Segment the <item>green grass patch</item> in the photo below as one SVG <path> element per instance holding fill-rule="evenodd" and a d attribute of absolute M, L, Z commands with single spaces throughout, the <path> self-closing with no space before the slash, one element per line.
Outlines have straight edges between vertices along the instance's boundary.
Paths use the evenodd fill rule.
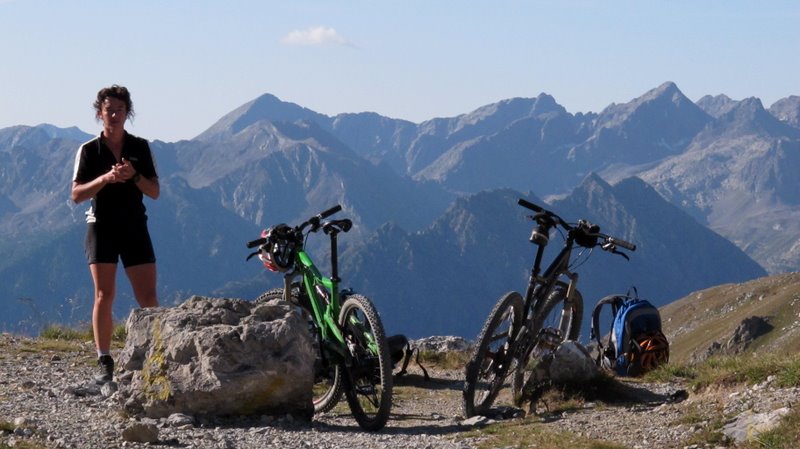
<path fill-rule="evenodd" d="M 697 370 L 694 366 L 686 364 L 681 364 L 669 363 L 659 367 L 653 371 L 649 372 L 642 377 L 643 380 L 649 382 L 670 382 L 679 379 L 690 380 L 697 377 Z"/>
<path fill-rule="evenodd" d="M 419 360 L 426 368 L 428 365 L 447 370 L 463 370 L 470 358 L 471 354 L 465 351 L 452 351 L 444 352 L 422 351 L 419 354 Z"/>
<path fill-rule="evenodd" d="M 40 333 L 40 338 L 54 340 L 79 341 L 92 341 L 94 338 L 93 330 L 90 324 L 82 327 L 68 327 L 57 324 L 51 324 L 44 328 Z M 124 342 L 126 338 L 125 324 L 121 323 L 114 326 L 112 333 L 112 342 Z"/>
<path fill-rule="evenodd" d="M 726 446 L 727 442 L 727 437 L 721 432 L 725 422 L 721 408 L 714 412 L 704 411 L 701 407 L 695 404 L 690 404 L 682 413 L 681 417 L 670 423 L 673 425 L 692 425 L 700 429 L 691 435 L 688 439 L 682 442 L 683 447 L 695 445 L 699 447 L 707 447 L 707 445 L 715 445 Z"/>
<path fill-rule="evenodd" d="M 81 328 L 68 327 L 56 324 L 51 324 L 44 328 L 40 333 L 39 337 L 43 339 L 52 340 L 77 341 L 88 341 L 93 340 L 93 335 L 91 327 L 80 329 Z"/>
<path fill-rule="evenodd" d="M 18 438 L 13 447 L 13 449 L 46 449 L 47 446 L 40 442 L 34 439 L 27 439 Z M 0 419 L 0 437 L 4 433 L 13 433 L 15 427 L 13 423 Z M 0 449 L 12 449 L 6 442 L 0 441 Z"/>
<path fill-rule="evenodd" d="M 741 449 L 795 449 L 800 447 L 800 409 L 794 408 L 790 413 L 783 417 L 778 427 L 760 435 L 753 440 L 745 444 Z"/>
<path fill-rule="evenodd" d="M 685 409 L 679 418 L 672 422 L 673 425 L 679 425 L 683 424 L 690 425 L 695 425 L 707 423 L 712 417 L 708 416 L 704 414 L 699 406 L 695 404 L 691 404 L 690 406 Z"/>
<path fill-rule="evenodd" d="M 14 427 L 13 423 L 4 420 L 0 420 L 0 432 L 6 432 L 10 433 L 14 431 Z"/>
<path fill-rule="evenodd" d="M 464 434 L 465 438 L 475 438 L 479 440 L 475 443 L 479 449 L 510 448 L 519 449 L 537 448 L 560 449 L 625 449 L 625 446 L 607 442 L 580 437 L 571 433 L 559 432 L 551 432 L 544 429 L 536 422 L 530 419 L 523 419 L 492 424 L 482 428 L 473 430 Z"/>
<path fill-rule="evenodd" d="M 695 381 L 700 387 L 716 385 L 730 385 L 745 384 L 750 385 L 766 381 L 770 376 L 774 376 L 776 380 L 775 387 L 791 387 L 800 385 L 800 357 L 793 355 L 788 357 L 784 355 L 770 354 L 766 355 L 723 357 L 713 358 L 698 366 L 699 374 Z"/>
<path fill-rule="evenodd" d="M 729 356 L 717 356 L 697 364 L 669 364 L 647 374 L 644 379 L 650 381 L 664 382 L 677 379 L 689 382 L 693 391 L 698 391 L 711 387 L 730 387 L 740 385 L 752 385 L 766 381 L 770 377 L 774 378 L 773 387 L 789 387 L 800 386 L 800 354 L 757 354 L 755 355 Z"/>
<path fill-rule="evenodd" d="M 23 439 L 25 440 L 19 440 L 14 444 L 13 449 L 47 449 L 47 446 L 41 443 L 31 440 Z M 3 442 L 0 442 L 0 449 L 12 449 L 12 447 Z"/>

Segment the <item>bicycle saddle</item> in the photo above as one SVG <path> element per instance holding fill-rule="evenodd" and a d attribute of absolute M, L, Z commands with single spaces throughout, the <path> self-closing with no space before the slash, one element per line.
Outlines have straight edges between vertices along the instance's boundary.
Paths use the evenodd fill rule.
<path fill-rule="evenodd" d="M 333 230 L 344 232 L 348 232 L 352 227 L 352 221 L 349 219 L 341 219 L 339 220 L 331 220 L 324 223 L 322 225 L 323 230 L 325 234 L 329 234 Z"/>

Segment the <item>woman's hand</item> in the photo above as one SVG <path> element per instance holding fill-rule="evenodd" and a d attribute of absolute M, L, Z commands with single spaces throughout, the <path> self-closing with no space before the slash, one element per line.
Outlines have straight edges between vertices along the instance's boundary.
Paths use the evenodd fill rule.
<path fill-rule="evenodd" d="M 128 180 L 133 178 L 136 174 L 136 170 L 130 162 L 126 159 L 122 157 L 122 162 L 115 165 L 115 167 L 119 176 L 122 180 L 123 183 Z"/>
<path fill-rule="evenodd" d="M 103 175 L 102 176 L 102 180 L 104 184 L 108 184 L 120 182 L 120 176 L 116 164 L 114 167 Z"/>

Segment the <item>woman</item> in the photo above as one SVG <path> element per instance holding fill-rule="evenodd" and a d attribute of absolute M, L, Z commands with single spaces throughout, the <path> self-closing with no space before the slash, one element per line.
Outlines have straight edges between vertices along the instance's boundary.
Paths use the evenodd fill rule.
<path fill-rule="evenodd" d="M 94 106 L 97 121 L 102 121 L 103 129 L 99 136 L 81 145 L 76 156 L 71 194 L 71 198 L 76 204 L 91 199 L 91 206 L 87 211 L 87 232 L 85 242 L 85 251 L 94 285 L 94 304 L 92 314 L 92 323 L 98 358 L 98 384 L 113 380 L 114 362 L 109 351 L 113 328 L 112 307 L 115 294 L 117 262 L 121 259 L 138 304 L 142 307 L 157 307 L 155 255 L 148 230 L 143 195 L 156 200 L 161 193 L 155 163 L 146 140 L 126 133 L 125 122 L 134 116 L 133 106 L 129 92 L 125 87 L 114 85 L 99 90 Z"/>

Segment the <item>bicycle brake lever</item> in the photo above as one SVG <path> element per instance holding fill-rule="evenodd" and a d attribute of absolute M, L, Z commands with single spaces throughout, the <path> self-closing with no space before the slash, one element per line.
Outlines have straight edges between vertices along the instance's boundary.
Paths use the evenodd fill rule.
<path fill-rule="evenodd" d="M 619 255 L 623 257 L 627 260 L 630 261 L 630 259 L 628 255 L 622 252 L 617 250 L 616 245 L 612 243 L 604 243 L 601 248 L 605 251 L 607 251 L 613 254 Z"/>

